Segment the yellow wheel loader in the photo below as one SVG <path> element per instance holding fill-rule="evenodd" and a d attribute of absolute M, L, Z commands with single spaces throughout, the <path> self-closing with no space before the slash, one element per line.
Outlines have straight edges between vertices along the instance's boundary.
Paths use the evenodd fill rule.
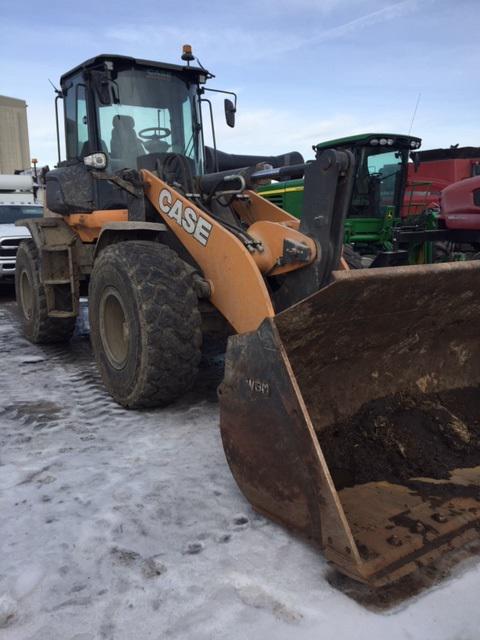
<path fill-rule="evenodd" d="M 227 460 L 240 489 L 257 510 L 314 541 L 336 568 L 355 579 L 376 586 L 391 582 L 477 538 L 480 525 L 480 466 L 478 385 L 480 380 L 479 300 L 480 262 L 470 262 L 350 271 L 341 258 L 343 227 L 355 175 L 354 159 L 348 151 L 322 150 L 311 163 L 256 165 L 220 172 L 214 148 L 208 165 L 203 143 L 202 104 L 210 108 L 205 92 L 210 73 L 193 62 L 187 47 L 182 66 L 107 54 L 92 58 L 62 76 L 57 98 L 64 106 L 66 159 L 47 175 L 45 218 L 25 221 L 33 238 L 21 244 L 17 257 L 16 290 L 26 336 L 33 342 L 67 342 L 73 331 L 81 293 L 88 293 L 92 348 L 105 385 L 113 397 L 125 407 L 136 408 L 168 404 L 193 384 L 201 355 L 202 322 L 216 312 L 230 328 L 224 380 L 219 389 L 221 432 Z M 264 180 L 304 176 L 304 209 L 300 221 L 255 193 L 255 187 Z M 227 123 L 233 126 L 236 103 L 225 99 Z"/>

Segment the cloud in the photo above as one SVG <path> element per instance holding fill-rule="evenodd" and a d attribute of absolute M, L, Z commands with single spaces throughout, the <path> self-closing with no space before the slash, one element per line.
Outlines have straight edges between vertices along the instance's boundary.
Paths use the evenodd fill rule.
<path fill-rule="evenodd" d="M 258 30 L 239 27 L 222 26 L 218 25 L 214 32 L 209 28 L 204 29 L 197 27 L 189 33 L 188 29 L 178 29 L 174 27 L 160 27 L 143 24 L 126 26 L 113 26 L 105 30 L 102 37 L 127 47 L 141 47 L 142 55 L 147 55 L 158 58 L 158 41 L 162 42 L 163 51 L 179 56 L 180 50 L 180 44 L 187 42 L 193 43 L 194 53 L 207 51 L 210 60 L 218 60 L 244 64 L 247 60 L 267 59 L 271 62 L 274 56 L 300 48 L 308 39 L 298 33 L 290 33 L 285 36 L 285 31 L 265 29 Z"/>
<path fill-rule="evenodd" d="M 308 40 L 312 43 L 319 43 L 340 38 L 350 34 L 377 24 L 401 17 L 418 8 L 418 0 L 404 0 L 381 8 L 334 27 L 322 31 Z"/>
<path fill-rule="evenodd" d="M 375 0 L 295 0 L 295 3 L 290 0 L 253 0 L 250 2 L 245 3 L 255 7 L 258 11 L 259 7 L 264 10 L 273 15 L 281 11 L 291 13 L 298 15 L 305 11 L 313 13 L 326 15 L 338 11 L 346 9 L 351 12 L 356 6 L 366 5 L 371 6 L 375 4 Z"/>
<path fill-rule="evenodd" d="M 232 129 L 228 128 L 223 119 L 220 104 L 214 104 L 214 111 L 217 145 L 220 150 L 235 153 L 275 155 L 295 150 L 301 152 L 307 159 L 313 157 L 312 145 L 324 141 L 362 133 L 386 131 L 396 133 L 406 133 L 410 122 L 411 113 L 406 113 L 400 105 L 387 111 L 382 108 L 352 108 L 339 112 L 332 108 L 327 111 L 323 109 L 305 111 L 294 107 L 290 109 L 257 109 L 247 105 L 238 110 L 236 127 Z M 480 128 L 473 112 L 470 117 L 461 122 L 455 121 L 435 109 L 427 108 L 423 111 L 419 110 L 412 133 L 423 138 L 423 149 L 447 146 L 458 142 L 462 146 L 471 144 L 480 137 Z M 208 124 L 206 125 L 206 143 L 211 146 Z"/>
<path fill-rule="evenodd" d="M 360 123 L 351 115 L 347 113 L 337 114 L 329 118 L 323 118 L 315 114 L 308 117 L 290 110 L 266 109 L 242 109 L 239 113 L 235 129 L 228 128 L 221 117 L 221 112 L 219 108 L 215 108 L 216 120 L 215 124 L 217 144 L 219 149 L 233 153 L 262 154 L 273 155 L 295 150 L 300 151 L 305 157 L 313 157 L 312 145 L 323 140 L 340 136 L 359 129 Z M 211 146 L 210 129 L 206 126 L 206 143 Z"/>
<path fill-rule="evenodd" d="M 301 48 L 339 39 L 378 24 L 399 18 L 417 9 L 419 0 L 402 0 L 369 12 L 346 22 L 328 27 L 323 26 L 326 20 L 318 21 L 314 16 L 308 23 L 308 27 L 297 26 L 288 30 L 272 28 L 261 28 L 262 22 L 257 22 L 247 27 L 217 25 L 213 32 L 211 26 L 203 27 L 198 23 L 189 33 L 189 29 L 140 23 L 126 25 L 114 25 L 104 30 L 102 38 L 128 46 L 140 46 L 146 55 L 157 56 L 158 42 L 162 42 L 163 50 L 178 52 L 180 42 L 193 42 L 195 51 L 208 51 L 210 59 L 228 60 L 235 63 L 244 63 L 249 60 L 265 60 L 266 65 L 274 64 L 275 57 Z M 304 18 L 316 9 L 322 8 L 323 13 L 332 12 L 336 9 L 348 7 L 351 14 L 352 0 L 328 0 L 321 2 L 314 0 L 300 0 L 301 6 L 288 0 L 288 5 L 297 8 L 297 15 Z M 372 4 L 367 0 L 354 0 L 354 5 Z M 272 0 L 264 0 L 260 6 L 265 8 Z M 287 4 L 287 0 L 280 0 L 280 9 Z M 317 25 L 321 26 L 312 36 L 312 30 Z M 423 0 L 430 4 L 433 0 Z"/>

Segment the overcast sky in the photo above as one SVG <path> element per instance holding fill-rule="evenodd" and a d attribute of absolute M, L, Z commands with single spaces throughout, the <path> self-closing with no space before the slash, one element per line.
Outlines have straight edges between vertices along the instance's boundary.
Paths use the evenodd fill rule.
<path fill-rule="evenodd" d="M 237 125 L 233 131 L 224 126 L 220 101 L 217 106 L 217 144 L 220 149 L 231 152 L 274 154 L 298 149 L 311 158 L 311 145 L 330 138 L 366 131 L 408 132 L 419 93 L 421 97 L 411 133 L 423 138 L 425 148 L 455 144 L 480 146 L 479 103 L 479 54 L 480 0 L 290 0 L 192 1 L 139 0 L 39 2 L 0 0 L 0 94 L 26 99 L 28 107 L 31 155 L 52 166 L 56 158 L 53 94 L 48 78 L 57 84 L 61 74 L 83 60 L 100 53 L 114 53 L 178 63 L 182 43 L 191 43 L 202 64 L 217 76 L 209 86 L 238 92 Z"/>

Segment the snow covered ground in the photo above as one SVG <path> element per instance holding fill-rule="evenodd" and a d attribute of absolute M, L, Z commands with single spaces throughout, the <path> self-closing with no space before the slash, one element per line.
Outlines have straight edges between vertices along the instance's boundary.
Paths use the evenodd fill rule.
<path fill-rule="evenodd" d="M 14 302 L 4 296 L 0 301 L 0 639 L 5 640 L 44 640 L 249 639 L 366 639 L 477 640 L 480 634 L 478 595 L 480 587 L 480 562 L 472 560 L 436 587 L 384 613 L 373 613 L 331 586 L 325 578 L 329 570 L 321 555 L 307 544 L 253 512 L 237 488 L 225 461 L 219 434 L 214 375 L 203 371 L 197 390 L 168 410 L 129 413 L 115 405 L 103 391 L 93 365 L 87 338 L 77 338 L 68 349 L 33 347 L 20 336 L 16 323 Z"/>

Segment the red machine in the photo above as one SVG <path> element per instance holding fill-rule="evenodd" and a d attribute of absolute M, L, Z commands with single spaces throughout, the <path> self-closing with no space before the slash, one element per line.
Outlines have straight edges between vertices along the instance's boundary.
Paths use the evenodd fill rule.
<path fill-rule="evenodd" d="M 421 214 L 425 209 L 439 204 L 441 192 L 451 184 L 476 176 L 480 176 L 480 147 L 452 147 L 413 152 L 411 155 L 413 162 L 409 164 L 407 182 L 402 217 Z"/>
<path fill-rule="evenodd" d="M 424 195 L 422 205 L 419 180 L 413 187 L 417 189 L 416 198 L 414 206 L 422 207 L 421 211 L 429 209 L 431 214 L 422 221 L 412 224 L 405 224 L 394 229 L 394 246 L 398 247 L 405 243 L 409 245 L 419 245 L 427 242 L 444 244 L 442 252 L 442 262 L 446 259 L 480 259 L 480 159 L 476 161 L 463 159 L 461 163 L 454 160 L 444 166 L 444 176 L 448 175 L 445 170 L 450 165 L 450 178 L 467 170 L 475 176 L 462 178 L 441 189 L 441 181 L 447 178 L 436 178 L 434 183 L 438 189 L 438 193 L 428 193 L 429 197 L 426 202 Z M 430 258 L 435 261 L 435 255 Z"/>
<path fill-rule="evenodd" d="M 457 230 L 462 230 L 464 229 L 480 231 L 480 175 L 466 179 L 463 179 L 446 187 L 442 192 L 440 198 L 440 210 L 439 221 L 440 225 L 448 229 Z"/>

